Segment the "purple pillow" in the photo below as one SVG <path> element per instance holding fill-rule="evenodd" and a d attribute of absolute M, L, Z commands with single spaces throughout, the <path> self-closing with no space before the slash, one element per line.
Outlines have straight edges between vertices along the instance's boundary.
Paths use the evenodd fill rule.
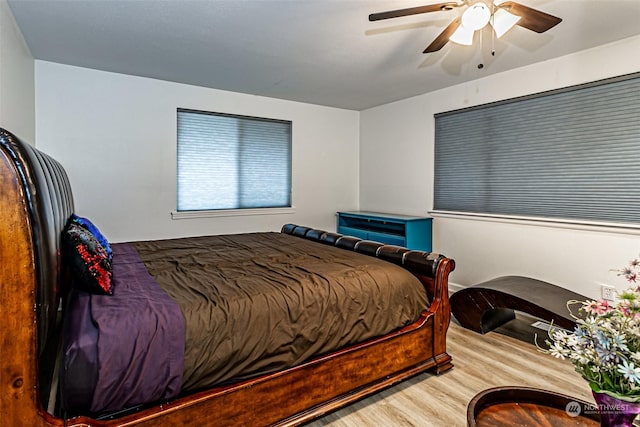
<path fill-rule="evenodd" d="M 113 291 L 112 286 L 112 269 L 111 260 L 104 248 L 92 233 L 88 230 L 74 221 L 70 221 L 64 231 L 62 244 L 63 258 L 71 268 L 74 287 L 91 293 L 111 295 Z"/>

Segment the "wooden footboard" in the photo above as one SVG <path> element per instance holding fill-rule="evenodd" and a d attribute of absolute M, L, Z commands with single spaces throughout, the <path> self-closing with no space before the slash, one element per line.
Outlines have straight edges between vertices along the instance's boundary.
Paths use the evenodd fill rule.
<path fill-rule="evenodd" d="M 66 220 L 73 211 L 73 202 L 66 174 L 57 162 L 0 129 L 0 311 L 3 316 L 0 339 L 0 415 L 4 426 L 165 426 L 170 425 L 209 426 L 236 426 L 299 425 L 424 371 L 442 372 L 451 368 L 451 358 L 446 352 L 446 334 L 450 319 L 447 278 L 454 267 L 453 261 L 445 257 L 393 247 L 381 248 L 371 242 L 357 243 L 347 238 L 339 244 L 337 237 L 332 244 L 387 259 L 405 267 L 419 278 L 429 293 L 430 305 L 416 322 L 390 334 L 313 359 L 297 367 L 227 386 L 207 390 L 103 420 L 80 417 L 65 420 L 52 414 L 54 405 L 50 402 L 47 384 L 55 377 L 52 360 L 57 352 L 59 324 L 56 320 L 58 304 L 64 291 L 59 262 L 59 236 Z M 307 238 L 323 240 L 322 233 L 302 227 L 296 230 Z M 326 232 L 323 239 L 333 239 L 336 235 Z"/>

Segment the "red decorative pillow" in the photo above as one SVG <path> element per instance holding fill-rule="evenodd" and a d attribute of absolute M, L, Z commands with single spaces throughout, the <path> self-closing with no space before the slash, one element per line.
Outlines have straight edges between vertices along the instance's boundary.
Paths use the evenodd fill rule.
<path fill-rule="evenodd" d="M 104 248 L 93 234 L 88 230 L 82 226 L 70 220 L 64 232 L 62 245 L 63 253 L 63 259 L 67 262 L 71 269 L 73 277 L 73 285 L 77 288 L 91 293 L 111 295 L 113 290 L 112 287 L 112 267 L 110 258 Z"/>

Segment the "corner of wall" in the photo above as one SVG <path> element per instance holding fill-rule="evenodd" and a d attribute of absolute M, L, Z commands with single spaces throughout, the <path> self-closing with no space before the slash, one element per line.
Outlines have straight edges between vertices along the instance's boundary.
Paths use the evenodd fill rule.
<path fill-rule="evenodd" d="M 30 50 L 19 28 L 11 10 L 6 0 L 0 0 L 0 126 L 6 128 L 26 141 L 34 143 L 35 139 L 35 80 L 34 76 L 35 62 Z"/>

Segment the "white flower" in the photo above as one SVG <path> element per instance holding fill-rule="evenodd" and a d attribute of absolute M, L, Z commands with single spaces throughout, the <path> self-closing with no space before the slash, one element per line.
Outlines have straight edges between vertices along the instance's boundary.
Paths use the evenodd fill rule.
<path fill-rule="evenodd" d="M 640 367 L 635 367 L 633 362 L 629 363 L 625 360 L 624 360 L 621 365 L 618 365 L 617 370 L 620 373 L 632 383 L 640 383 Z"/>
<path fill-rule="evenodd" d="M 566 355 L 567 357 L 570 353 L 570 351 L 562 346 L 562 344 L 558 343 L 553 343 L 549 349 L 549 353 L 555 357 L 564 360 Z"/>

